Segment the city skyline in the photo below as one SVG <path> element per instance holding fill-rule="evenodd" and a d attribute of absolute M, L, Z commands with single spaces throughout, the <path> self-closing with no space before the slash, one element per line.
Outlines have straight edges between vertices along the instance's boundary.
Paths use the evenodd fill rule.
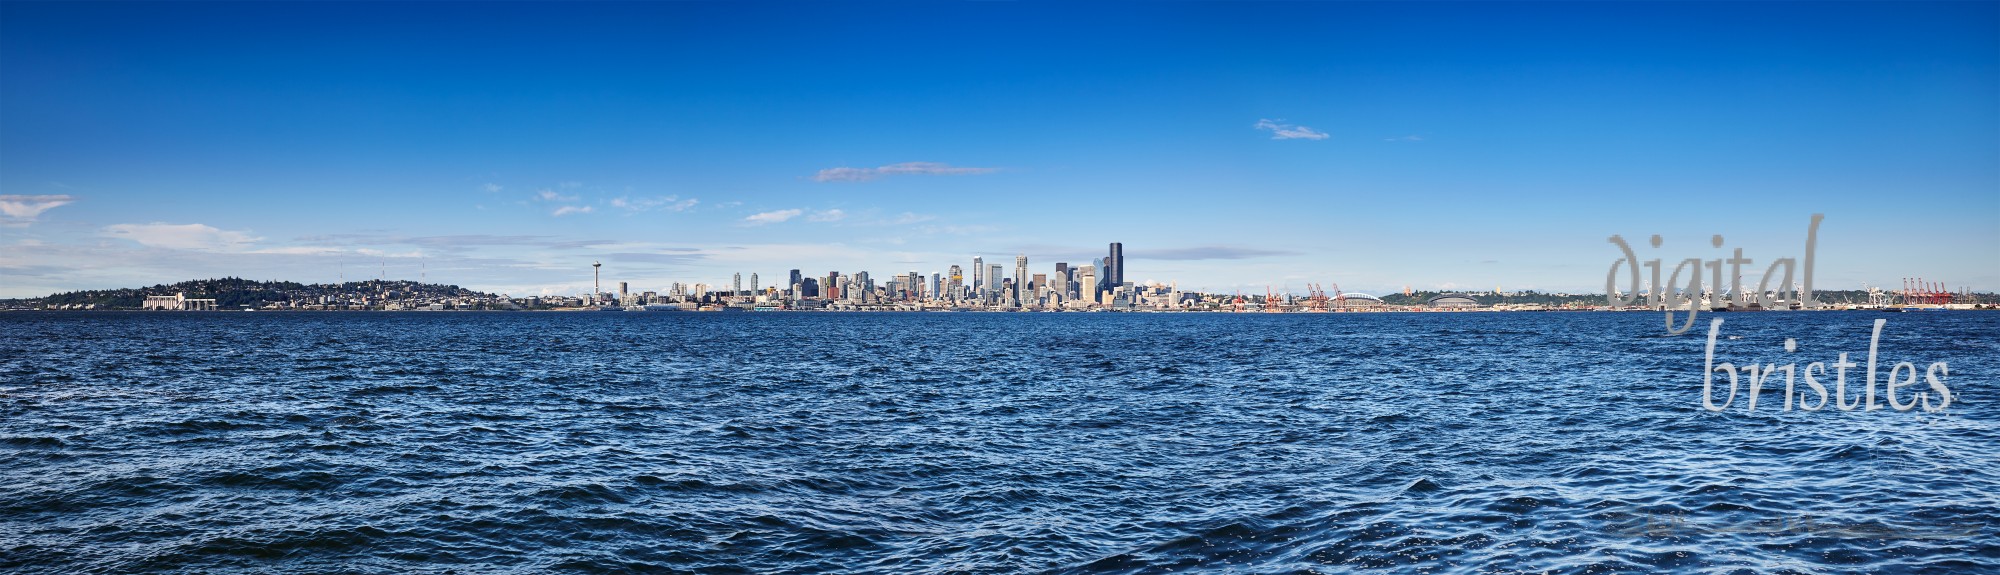
<path fill-rule="evenodd" d="M 589 261 L 604 262 L 607 280 L 655 289 L 677 282 L 726 283 L 736 272 L 776 281 L 794 267 L 937 275 L 982 258 L 961 276 L 975 284 L 1018 272 L 1006 259 L 1026 255 L 1032 272 L 1088 263 L 1112 240 L 1131 244 L 1130 265 L 1095 271 L 1213 293 L 1332 284 L 1377 295 L 1391 290 L 1601 292 L 1604 268 L 1619 255 L 1606 236 L 1667 238 L 1643 258 L 1715 257 L 1711 234 L 1758 258 L 1798 256 L 1809 214 L 1824 213 L 1817 276 L 1826 289 L 1893 288 L 1900 278 L 1920 276 L 1987 292 L 2000 280 L 2000 56 L 1994 4 L 1467 5 L 1440 15 L 1421 6 L 1181 4 L 1061 7 L 1008 5 L 794 6 L 768 11 L 699 4 L 240 5 L 3 3 L 0 15 L 0 298 L 230 276 L 317 282 L 371 278 L 419 279 L 520 296 L 590 292 Z"/>

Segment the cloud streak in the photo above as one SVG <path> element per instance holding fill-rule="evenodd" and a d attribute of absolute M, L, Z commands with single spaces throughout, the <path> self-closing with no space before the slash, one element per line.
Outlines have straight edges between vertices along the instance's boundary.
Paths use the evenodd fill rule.
<path fill-rule="evenodd" d="M 70 195 L 0 195 L 0 215 L 4 215 L 8 219 L 22 221 L 33 221 L 44 211 L 72 203 L 76 200 Z"/>
<path fill-rule="evenodd" d="M 1154 250 L 1132 251 L 1125 254 L 1131 259 L 1182 261 L 1193 260 L 1238 260 L 1269 256 L 1296 255 L 1296 252 L 1226 246 L 1198 246 L 1194 247 Z"/>
<path fill-rule="evenodd" d="M 1261 119 L 1253 126 L 1257 129 L 1269 131 L 1273 134 L 1272 139 L 1277 140 L 1301 139 L 1314 140 L 1322 140 L 1328 138 L 1328 134 L 1303 126 L 1287 123 L 1283 120 Z"/>
<path fill-rule="evenodd" d="M 815 182 L 864 182 L 888 176 L 905 175 L 979 175 L 997 172 L 999 168 L 969 167 L 959 167 L 937 162 L 907 162 L 871 168 L 838 167 L 820 170 L 813 178 Z"/>
<path fill-rule="evenodd" d="M 171 224 L 155 222 L 147 224 L 114 224 L 103 229 L 103 234 L 110 237 L 130 240 L 145 246 L 177 249 L 214 251 L 240 249 L 260 239 L 243 232 L 224 230 L 202 224 Z"/>
<path fill-rule="evenodd" d="M 649 198 L 632 198 L 622 196 L 609 201 L 609 206 L 632 212 L 640 212 L 658 209 L 677 212 L 685 211 L 694 207 L 700 202 L 696 198 L 680 199 L 676 196 L 669 196 Z"/>
<path fill-rule="evenodd" d="M 534 245 L 546 242 L 550 237 L 538 235 L 508 235 L 467 234 L 461 235 L 426 236 L 399 238 L 395 242 L 412 245 L 443 248 L 507 245 Z"/>
<path fill-rule="evenodd" d="M 744 218 L 745 223 L 751 225 L 760 225 L 783 222 L 795 218 L 804 212 L 799 209 L 786 209 L 757 213 Z"/>
<path fill-rule="evenodd" d="M 609 259 L 620 262 L 651 263 L 658 264 L 683 265 L 696 263 L 706 259 L 708 255 L 699 253 L 658 253 L 636 252 L 618 252 L 605 255 Z"/>

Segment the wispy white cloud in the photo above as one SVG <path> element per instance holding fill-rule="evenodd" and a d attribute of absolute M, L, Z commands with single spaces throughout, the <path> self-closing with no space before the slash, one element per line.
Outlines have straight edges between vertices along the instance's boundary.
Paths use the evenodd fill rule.
<path fill-rule="evenodd" d="M 485 183 L 482 187 L 487 193 L 496 193 L 504 189 L 500 185 L 492 183 Z"/>
<path fill-rule="evenodd" d="M 0 215 L 4 215 L 6 219 L 22 221 L 33 221 L 43 212 L 53 208 L 73 203 L 75 199 L 68 195 L 0 195 Z"/>
<path fill-rule="evenodd" d="M 1271 256 L 1296 255 L 1296 252 L 1277 250 L 1228 246 L 1198 246 L 1196 247 L 1156 249 L 1152 250 L 1136 250 L 1126 254 L 1129 258 L 1141 260 L 1237 260 Z"/>
<path fill-rule="evenodd" d="M 972 235 L 993 233 L 1002 230 L 998 226 L 975 224 L 971 225 L 928 225 L 917 228 L 921 233 L 930 234 L 965 235 Z"/>
<path fill-rule="evenodd" d="M 1328 134 L 1303 126 L 1287 123 L 1283 120 L 1261 119 L 1253 126 L 1257 129 L 1270 131 L 1273 135 L 1272 139 L 1277 140 L 1298 139 L 1321 140 L 1328 138 Z"/>
<path fill-rule="evenodd" d="M 155 222 L 147 224 L 117 224 L 105 227 L 101 232 L 106 236 L 130 240 L 149 247 L 196 250 L 230 250 L 241 249 L 260 239 L 245 232 L 224 230 L 202 224 L 171 224 Z"/>
<path fill-rule="evenodd" d="M 829 222 L 838 221 L 844 219 L 847 215 L 843 210 L 837 209 L 830 209 L 825 211 L 815 212 L 807 217 L 808 221 L 821 222 Z"/>
<path fill-rule="evenodd" d="M 607 258 L 616 262 L 632 262 L 658 264 L 683 265 L 699 262 L 707 258 L 707 254 L 697 253 L 675 252 L 616 252 L 605 254 Z"/>
<path fill-rule="evenodd" d="M 700 202 L 695 198 L 680 199 L 676 196 L 670 196 L 647 198 L 632 198 L 627 195 L 612 199 L 607 203 L 612 207 L 622 209 L 631 212 L 639 212 L 657 209 L 677 212 L 689 210 Z"/>
<path fill-rule="evenodd" d="M 837 181 L 852 182 L 868 181 L 887 176 L 900 175 L 977 175 L 997 172 L 999 168 L 967 167 L 958 167 L 936 162 L 907 162 L 872 168 L 839 167 L 820 170 L 813 179 L 818 182 L 833 182 Z"/>
<path fill-rule="evenodd" d="M 353 251 L 357 254 L 374 257 L 403 258 L 420 258 L 425 256 L 424 252 L 418 251 L 392 252 L 381 250 L 366 248 L 360 248 Z"/>
<path fill-rule="evenodd" d="M 334 246 L 282 246 L 280 247 L 261 248 L 249 251 L 246 253 L 288 255 L 332 255 L 346 253 L 356 253 L 352 250 Z"/>
<path fill-rule="evenodd" d="M 533 199 L 537 201 L 563 204 L 555 207 L 548 213 L 554 217 L 558 217 L 575 214 L 587 214 L 595 211 L 593 206 L 572 204 L 581 200 L 580 194 L 565 194 L 549 188 L 544 188 L 537 191 Z M 564 189 L 573 189 L 581 185 L 574 182 L 564 182 L 557 187 Z"/>
<path fill-rule="evenodd" d="M 334 246 L 279 246 L 247 250 L 240 253 L 249 254 L 281 255 L 300 256 L 323 256 L 356 255 L 372 257 L 403 258 L 422 258 L 429 255 L 420 250 L 413 250 L 394 252 L 371 248 L 350 248 Z"/>
<path fill-rule="evenodd" d="M 768 211 L 750 215 L 743 219 L 745 223 L 751 225 L 759 225 L 784 222 L 802 214 L 804 210 L 796 209 L 785 209 L 783 210 Z"/>

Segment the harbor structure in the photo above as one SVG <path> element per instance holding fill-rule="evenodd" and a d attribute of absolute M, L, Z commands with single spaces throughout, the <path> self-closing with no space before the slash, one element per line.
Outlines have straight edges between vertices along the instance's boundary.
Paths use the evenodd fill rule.
<path fill-rule="evenodd" d="M 169 296 L 146 296 L 141 309 L 146 310 L 167 310 L 178 311 L 217 310 L 217 304 L 215 299 L 187 298 L 184 292 Z"/>

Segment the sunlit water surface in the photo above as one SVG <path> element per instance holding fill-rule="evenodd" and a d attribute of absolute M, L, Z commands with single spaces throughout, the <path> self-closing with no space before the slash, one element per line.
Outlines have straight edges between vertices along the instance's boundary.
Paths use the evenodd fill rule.
<path fill-rule="evenodd" d="M 366 573 L 486 572 L 941 573 L 1236 571 L 1450 573 L 2000 573 L 2000 442 L 1994 380 L 2000 369 L 2000 313 L 1725 313 L 1717 361 L 1778 364 L 1866 360 L 1872 320 L 1886 318 L 1879 365 L 1947 363 L 1955 400 L 1946 412 L 1783 411 L 1782 373 L 1763 386 L 1756 411 L 1746 411 L 1748 383 L 1725 413 L 1700 409 L 1705 316 L 1694 334 L 1667 337 L 1657 313 L 1346 314 L 52 313 L 0 313 L 0 570 L 21 572 Z"/>

